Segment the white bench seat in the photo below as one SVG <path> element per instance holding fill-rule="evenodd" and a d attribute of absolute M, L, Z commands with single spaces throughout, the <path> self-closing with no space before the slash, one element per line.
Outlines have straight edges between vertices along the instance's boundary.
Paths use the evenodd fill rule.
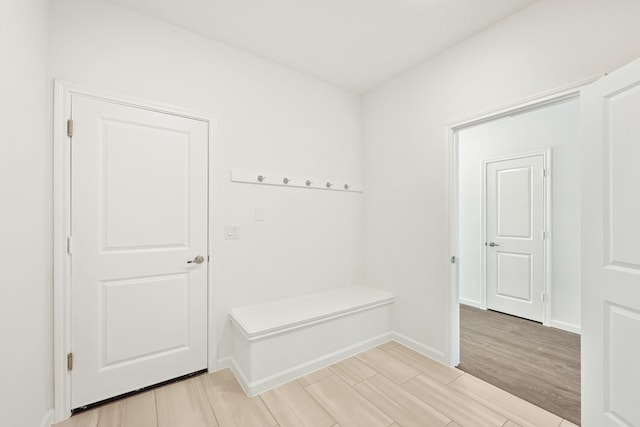
<path fill-rule="evenodd" d="M 394 300 L 393 294 L 374 288 L 362 286 L 353 286 L 318 293 L 232 309 L 229 314 L 232 337 L 232 370 L 249 396 L 254 395 L 338 361 L 388 340 L 390 335 L 390 305 Z"/>
<path fill-rule="evenodd" d="M 365 286 L 352 286 L 319 293 L 237 308 L 230 311 L 230 318 L 247 339 L 254 340 L 320 322 L 355 313 L 364 310 L 392 303 L 394 298 L 391 293 Z"/>

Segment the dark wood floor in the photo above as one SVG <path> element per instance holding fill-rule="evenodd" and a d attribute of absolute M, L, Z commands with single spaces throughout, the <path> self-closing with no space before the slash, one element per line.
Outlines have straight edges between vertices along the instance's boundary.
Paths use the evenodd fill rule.
<path fill-rule="evenodd" d="M 485 311 L 460 304 L 460 314 L 461 360 L 460 369 L 486 381 L 574 423 L 580 425 L 580 335 L 544 326 L 535 322 L 492 311 Z"/>

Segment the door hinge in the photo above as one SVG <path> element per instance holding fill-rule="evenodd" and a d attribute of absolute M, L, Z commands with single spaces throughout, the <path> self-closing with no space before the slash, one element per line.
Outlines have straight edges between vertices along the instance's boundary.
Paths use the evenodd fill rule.
<path fill-rule="evenodd" d="M 207 262 L 211 262 L 210 261 L 211 256 L 209 254 L 207 257 Z"/>
<path fill-rule="evenodd" d="M 455 264 L 457 260 L 455 256 L 451 256 L 451 259 L 450 260 L 451 264 Z"/>
<path fill-rule="evenodd" d="M 67 124 L 67 136 L 69 137 L 73 137 L 74 123 L 72 119 L 68 119 Z"/>
<path fill-rule="evenodd" d="M 545 240 L 546 240 L 547 236 L 547 232 L 546 231 L 542 231 L 542 239 Z"/>
<path fill-rule="evenodd" d="M 547 177 L 548 176 L 548 172 L 547 169 L 542 169 L 542 175 L 543 177 Z"/>
<path fill-rule="evenodd" d="M 544 302 L 545 302 L 546 298 L 546 294 L 545 293 L 541 293 L 541 301 Z"/>
<path fill-rule="evenodd" d="M 68 353 L 67 358 L 67 367 L 70 372 L 73 368 L 73 353 Z"/>
<path fill-rule="evenodd" d="M 72 248 L 71 237 L 68 237 L 67 240 L 67 252 L 70 256 L 72 253 Z"/>

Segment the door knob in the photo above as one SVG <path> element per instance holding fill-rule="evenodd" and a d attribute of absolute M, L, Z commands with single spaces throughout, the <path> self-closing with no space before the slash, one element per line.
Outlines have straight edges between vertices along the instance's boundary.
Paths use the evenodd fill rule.
<path fill-rule="evenodd" d="M 496 247 L 500 245 L 494 242 L 490 242 L 489 245 L 491 247 Z"/>
<path fill-rule="evenodd" d="M 200 264 L 204 262 L 204 258 L 202 255 L 198 255 L 192 260 L 187 261 L 187 263 L 192 264 L 190 263 Z"/>

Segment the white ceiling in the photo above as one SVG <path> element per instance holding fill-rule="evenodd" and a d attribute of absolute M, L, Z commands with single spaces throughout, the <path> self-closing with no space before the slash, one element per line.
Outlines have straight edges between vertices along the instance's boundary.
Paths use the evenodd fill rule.
<path fill-rule="evenodd" d="M 363 93 L 447 48 L 525 7 L 537 0 L 110 0 L 147 15 L 206 36 L 355 92 Z"/>

